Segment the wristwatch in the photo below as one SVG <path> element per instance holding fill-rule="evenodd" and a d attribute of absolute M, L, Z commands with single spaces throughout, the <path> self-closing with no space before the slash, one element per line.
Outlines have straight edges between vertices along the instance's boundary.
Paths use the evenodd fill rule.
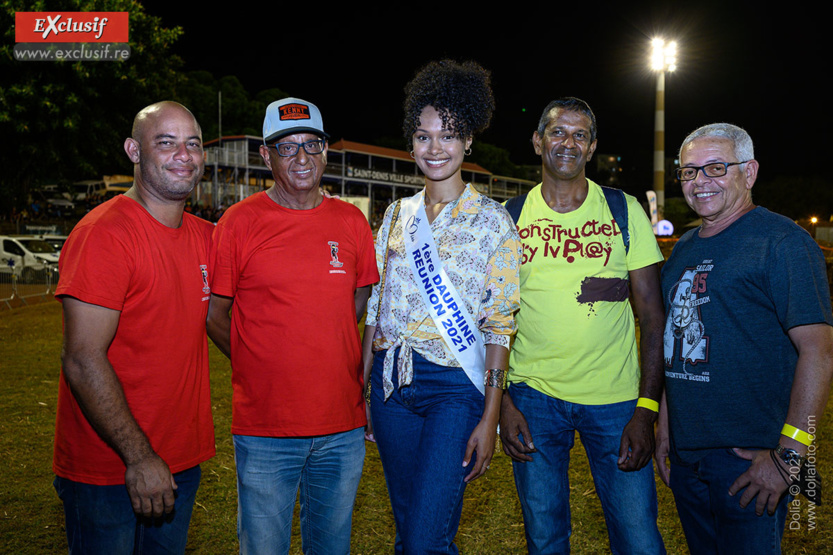
<path fill-rule="evenodd" d="M 799 454 L 796 450 L 782 446 L 781 444 L 778 444 L 774 451 L 779 459 L 789 466 L 796 466 L 800 467 L 806 461 L 806 457 Z"/>

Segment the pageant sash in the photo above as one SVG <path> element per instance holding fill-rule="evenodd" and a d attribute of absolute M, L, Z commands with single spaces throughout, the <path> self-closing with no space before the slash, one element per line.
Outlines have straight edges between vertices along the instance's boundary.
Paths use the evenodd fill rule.
<path fill-rule="evenodd" d="M 485 364 L 485 345 L 480 331 L 465 306 L 444 268 L 439 256 L 434 238 L 424 209 L 423 192 L 415 196 L 401 201 L 402 224 L 404 244 L 410 267 L 423 300 L 441 336 L 469 378 L 481 393 L 485 394 L 484 378 Z"/>

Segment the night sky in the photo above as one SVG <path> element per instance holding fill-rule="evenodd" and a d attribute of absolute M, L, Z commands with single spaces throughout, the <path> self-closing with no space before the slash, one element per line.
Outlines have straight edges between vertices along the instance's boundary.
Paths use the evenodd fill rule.
<path fill-rule="evenodd" d="M 380 137 L 401 137 L 403 87 L 418 68 L 434 59 L 475 60 L 491 71 L 497 108 L 491 127 L 480 139 L 508 149 L 516 164 L 538 163 L 529 141 L 543 107 L 556 96 L 577 96 L 589 102 L 598 119 L 598 153 L 622 155 L 625 167 L 648 168 L 652 165 L 655 77 L 648 69 L 650 38 L 660 35 L 679 41 L 678 70 L 666 78 L 666 154 L 675 152 L 686 134 L 700 125 L 724 120 L 747 128 L 754 141 L 763 173 L 830 174 L 818 168 L 830 155 L 828 97 L 825 74 L 830 70 L 829 28 L 818 11 L 799 2 L 783 3 L 780 11 L 764 11 L 760 2 L 499 3 L 500 10 L 487 10 L 482 3 L 468 2 L 459 9 L 449 9 L 450 3 L 384 4 L 381 10 L 355 4 L 333 10 L 318 4 L 291 2 L 259 3 L 258 9 L 170 11 L 170 2 L 145 1 L 147 12 L 161 17 L 165 26 L 182 26 L 185 33 L 173 50 L 186 61 L 186 69 L 206 69 L 216 77 L 236 75 L 251 94 L 274 86 L 320 106 L 330 137 L 369 143 Z"/>

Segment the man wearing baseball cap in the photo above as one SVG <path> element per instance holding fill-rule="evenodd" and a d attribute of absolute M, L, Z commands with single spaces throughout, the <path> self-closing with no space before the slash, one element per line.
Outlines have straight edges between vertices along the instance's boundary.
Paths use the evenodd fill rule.
<path fill-rule="evenodd" d="M 231 359 L 233 372 L 233 432 L 238 481 L 238 532 L 241 553 L 288 553 L 293 510 L 299 487 L 302 546 L 304 553 L 349 554 L 352 510 L 363 465 L 365 409 L 362 393 L 361 349 L 357 323 L 364 311 L 371 284 L 378 282 L 372 234 L 365 216 L 352 204 L 322 196 L 319 186 L 326 166 L 327 138 L 318 107 L 301 99 L 289 98 L 269 104 L 265 115 L 260 153 L 274 180 L 275 185 L 230 207 L 217 225 L 212 238 L 211 261 L 212 291 L 207 326 L 211 339 Z"/>

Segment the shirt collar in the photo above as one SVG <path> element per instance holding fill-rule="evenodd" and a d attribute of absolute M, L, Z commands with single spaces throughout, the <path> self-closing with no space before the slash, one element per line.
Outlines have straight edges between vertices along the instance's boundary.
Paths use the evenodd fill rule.
<path fill-rule="evenodd" d="M 466 186 L 462 194 L 451 203 L 450 210 L 451 217 L 454 218 L 458 217 L 460 211 L 461 211 L 467 214 L 477 214 L 477 201 L 481 195 L 469 182 Z"/>

